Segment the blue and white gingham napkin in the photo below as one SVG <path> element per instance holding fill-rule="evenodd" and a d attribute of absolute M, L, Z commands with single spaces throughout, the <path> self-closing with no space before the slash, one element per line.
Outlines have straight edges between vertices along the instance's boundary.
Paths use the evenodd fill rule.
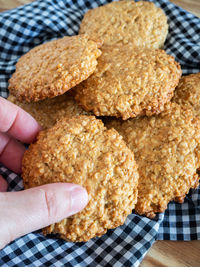
<path fill-rule="evenodd" d="M 32 233 L 16 240 L 0 251 L 0 266 L 6 266 L 10 267 L 15 266 L 65 266 L 69 267 L 100 266 L 114 267 L 125 266 L 133 266 L 137 267 L 148 250 L 157 239 L 164 240 L 193 240 L 200 239 L 200 189 L 196 190 L 191 190 L 185 200 L 184 204 L 170 203 L 165 213 L 160 214 L 153 220 L 134 214 L 129 215 L 124 225 L 113 230 L 109 230 L 105 235 L 100 238 L 93 239 L 86 243 L 75 243 L 66 242 L 60 239 L 53 239 L 45 237 L 39 232 Z M 8 80 L 15 69 L 15 65 L 19 57 L 35 46 L 44 42 L 67 35 L 74 35 L 78 33 L 79 25 L 84 14 L 87 10 L 112 1 L 100 0 L 40 0 L 32 3 L 0 14 L 0 95 L 4 97 L 8 97 Z M 165 11 L 170 26 L 167 40 L 165 44 L 165 50 L 170 54 L 175 56 L 176 60 L 181 63 L 182 69 L 184 74 L 200 72 L 200 19 L 169 2 L 168 0 L 150 0 Z M 16 191 L 21 190 L 23 186 L 21 178 L 4 167 L 0 164 L 0 174 L 9 182 L 9 191 Z"/>

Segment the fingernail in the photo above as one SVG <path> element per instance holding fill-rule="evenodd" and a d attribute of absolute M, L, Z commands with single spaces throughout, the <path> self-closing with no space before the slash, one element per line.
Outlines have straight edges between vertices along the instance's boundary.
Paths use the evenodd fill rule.
<path fill-rule="evenodd" d="M 71 215 L 76 213 L 80 211 L 87 205 L 88 201 L 88 196 L 87 192 L 83 187 L 79 186 L 76 186 L 72 189 L 71 194 Z"/>

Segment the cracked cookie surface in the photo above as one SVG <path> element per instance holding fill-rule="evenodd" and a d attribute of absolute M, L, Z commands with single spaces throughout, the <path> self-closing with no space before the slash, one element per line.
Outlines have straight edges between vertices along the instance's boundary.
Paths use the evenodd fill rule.
<path fill-rule="evenodd" d="M 137 189 L 138 177 L 137 166 L 134 159 L 134 155 L 126 145 L 117 131 L 113 129 L 109 130 L 105 127 L 101 121 L 92 116 L 78 116 L 70 119 L 64 118 L 57 122 L 55 126 L 45 131 L 41 131 L 38 137 L 36 143 L 32 144 L 25 153 L 23 160 L 22 172 L 25 188 L 35 187 L 44 184 L 58 182 L 67 182 L 81 185 L 86 188 L 89 196 L 89 201 L 86 207 L 82 211 L 44 229 L 44 234 L 58 234 L 63 238 L 75 242 L 87 241 L 93 237 L 103 235 L 108 229 L 116 227 L 123 224 L 126 218 L 134 209 L 137 198 Z"/>
<path fill-rule="evenodd" d="M 29 103 L 23 102 L 19 102 L 14 95 L 9 95 L 8 100 L 13 103 L 17 105 L 33 116 L 38 122 L 42 127 L 44 129 L 46 129 L 52 127 L 56 122 L 58 120 L 62 118 L 67 116 L 70 117 L 80 115 L 91 115 L 91 113 L 87 112 L 79 106 L 78 105 L 73 96 L 71 92 L 68 92 L 64 94 L 54 98 L 43 100 L 36 102 Z"/>
<path fill-rule="evenodd" d="M 95 70 L 97 63 L 96 59 L 100 56 L 101 52 L 98 48 L 99 44 L 89 39 L 89 37 L 85 35 L 76 35 L 78 36 L 65 37 L 37 46 L 21 57 L 16 65 L 16 70 L 9 81 L 9 92 L 13 95 L 20 101 L 25 101 L 29 102 L 42 100 L 46 98 L 51 98 L 63 94 L 71 88 L 89 77 Z"/>
<path fill-rule="evenodd" d="M 177 87 L 176 87 L 172 101 L 177 103 L 181 105 L 185 105 L 192 109 L 195 115 L 199 117 L 200 117 L 200 73 L 195 73 L 197 74 L 192 74 L 181 77 L 180 81 Z"/>
<path fill-rule="evenodd" d="M 136 212 L 147 216 L 153 218 L 157 212 L 164 212 L 170 200 L 174 200 L 178 202 L 183 202 L 185 196 L 188 192 L 190 188 L 197 188 L 199 181 L 199 177 L 196 172 L 200 165 L 200 121 L 194 117 L 191 110 L 186 107 L 182 107 L 175 103 L 169 103 L 161 114 L 150 117 L 144 117 L 128 120 L 124 122 L 115 120 L 107 123 L 108 128 L 113 127 L 122 135 L 128 146 L 134 153 L 136 162 L 138 165 L 139 178 L 138 189 L 138 201 L 135 208 Z"/>
<path fill-rule="evenodd" d="M 104 44 L 108 45 L 112 45 L 117 43 L 123 45 L 132 42 L 136 46 L 154 48 L 162 48 L 164 44 L 168 31 L 167 17 L 162 10 L 154 5 L 153 3 L 141 1 L 137 2 L 131 1 L 121 1 L 119 2 L 115 2 L 93 9 L 89 10 L 85 15 L 80 26 L 80 33 L 86 33 L 91 36 L 98 39 L 102 40 Z"/>
<path fill-rule="evenodd" d="M 102 54 L 99 58 L 97 67 L 94 73 L 86 80 L 76 87 L 76 94 L 75 98 L 86 111 L 91 111 L 97 116 L 112 116 L 121 117 L 125 120 L 131 117 L 135 117 L 139 115 L 150 115 L 159 113 L 163 110 L 165 102 L 169 102 L 173 95 L 173 92 L 179 81 L 181 74 L 181 70 L 180 65 L 176 62 L 172 56 L 166 54 L 164 50 L 144 49 L 134 47 L 132 44 L 124 45 L 125 46 L 115 45 L 102 47 Z"/>

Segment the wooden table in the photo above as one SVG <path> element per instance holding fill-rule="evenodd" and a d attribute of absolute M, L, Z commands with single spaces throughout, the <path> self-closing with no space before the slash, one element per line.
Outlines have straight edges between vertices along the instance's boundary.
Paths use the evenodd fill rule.
<path fill-rule="evenodd" d="M 186 242 L 182 241 L 157 241 L 148 252 L 140 266 L 141 267 L 200 267 L 200 241 L 190 241 Z M 189 11 L 199 17 L 200 17 L 200 0 L 171 0 L 171 1 Z M 20 5 L 26 4 L 33 1 L 29 0 L 0 0 L 0 12 L 9 9 L 14 8 Z"/>

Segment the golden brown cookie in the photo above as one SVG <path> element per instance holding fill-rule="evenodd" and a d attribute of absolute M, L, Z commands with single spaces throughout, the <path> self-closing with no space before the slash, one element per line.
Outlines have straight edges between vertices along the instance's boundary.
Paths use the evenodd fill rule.
<path fill-rule="evenodd" d="M 88 204 L 84 210 L 70 217 L 48 227 L 44 231 L 45 234 L 58 234 L 64 239 L 75 242 L 80 241 L 87 241 L 93 237 L 103 235 L 108 229 L 116 227 L 124 223 L 127 216 L 131 213 L 135 206 L 137 199 L 137 190 L 138 176 L 137 167 L 134 159 L 134 155 L 126 145 L 121 136 L 114 129 L 108 130 L 104 126 L 102 122 L 93 116 L 79 116 L 71 118 L 64 118 L 56 123 L 53 127 L 45 131 L 40 132 L 36 142 L 29 147 L 23 159 L 22 175 L 26 189 L 44 184 L 58 182 L 67 182 L 81 185 L 86 188 L 89 196 L 89 200 Z"/>
<path fill-rule="evenodd" d="M 42 127 L 44 129 L 50 128 L 51 127 L 55 124 L 57 120 L 62 119 L 60 118 L 69 116 L 70 117 L 78 115 L 91 115 L 90 113 L 85 111 L 80 107 L 78 105 L 70 91 L 66 93 L 57 97 L 36 102 L 32 103 L 23 102 L 19 102 L 14 96 L 10 95 L 9 94 L 8 100 L 17 105 L 26 111 L 34 117 L 39 123 Z"/>
<path fill-rule="evenodd" d="M 29 51 L 28 53 L 21 57 L 16 65 L 16 70 L 9 81 L 9 89 L 12 95 L 16 96 L 18 100 L 22 101 L 24 100 L 28 102 L 42 100 L 46 98 L 51 98 L 63 94 L 68 90 L 89 77 L 95 70 L 97 63 L 96 59 L 100 56 L 101 52 L 98 48 L 98 44 L 87 37 L 89 36 L 79 35 L 78 36 L 66 37 L 43 44 L 36 47 Z"/>
<path fill-rule="evenodd" d="M 200 117 L 200 73 L 195 73 L 197 74 L 192 74 L 185 76 L 182 77 L 174 93 L 173 102 L 175 102 L 181 105 L 185 105 L 191 108 L 193 111 L 195 115 Z"/>
<path fill-rule="evenodd" d="M 194 117 L 192 111 L 186 107 L 182 107 L 175 103 L 169 103 L 161 114 L 150 117 L 142 117 L 129 120 L 122 122 L 115 120 L 107 124 L 109 128 L 114 127 L 123 137 L 130 149 L 134 152 L 139 174 L 138 195 L 138 201 L 134 210 L 139 214 L 143 214 L 149 217 L 154 217 L 156 212 L 163 212 L 167 207 L 168 202 L 172 200 L 183 202 L 185 196 L 188 192 L 190 188 L 195 188 L 198 186 L 199 178 L 196 172 L 200 165 L 200 121 Z"/>
<path fill-rule="evenodd" d="M 180 65 L 176 62 L 172 56 L 166 54 L 164 50 L 159 50 L 135 48 L 132 44 L 121 46 L 120 45 L 106 46 L 102 47 L 102 54 L 98 60 L 98 64 L 94 73 L 86 80 L 77 86 L 75 99 L 80 103 L 85 110 L 89 111 L 93 111 L 96 116 L 112 116 L 121 117 L 125 120 L 131 117 L 135 117 L 139 115 L 151 115 L 162 111 L 165 103 L 170 101 L 173 95 L 173 92 L 178 83 L 181 73 Z"/>
<path fill-rule="evenodd" d="M 80 26 L 80 33 L 86 33 L 92 37 L 101 39 L 106 45 L 112 45 L 117 43 L 122 45 L 131 42 L 136 46 L 154 48 L 162 48 L 164 44 L 168 31 L 167 18 L 162 10 L 154 5 L 153 3 L 141 1 L 137 3 L 133 1 L 122 1 L 118 2 L 113 2 L 104 6 L 99 7 L 88 11 L 85 15 Z"/>

